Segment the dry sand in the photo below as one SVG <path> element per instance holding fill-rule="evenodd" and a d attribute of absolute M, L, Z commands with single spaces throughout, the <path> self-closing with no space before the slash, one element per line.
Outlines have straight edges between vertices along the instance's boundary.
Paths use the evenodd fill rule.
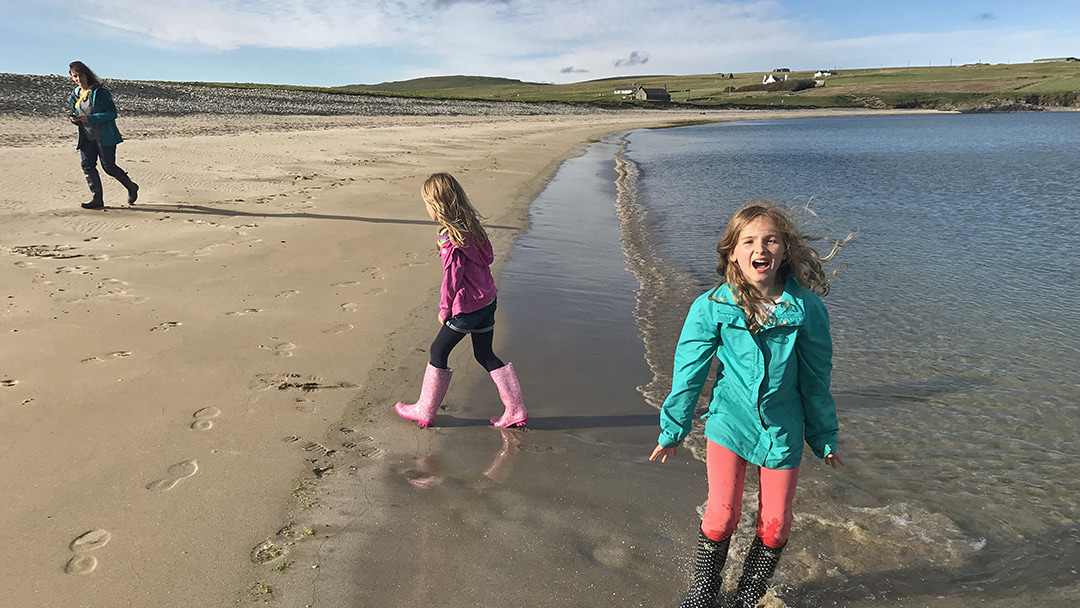
<path fill-rule="evenodd" d="M 340 517 L 392 518 L 380 471 L 405 458 L 402 443 L 436 440 L 437 434 L 410 429 L 392 413 L 391 400 L 415 395 L 427 354 L 419 347 L 434 334 L 440 268 L 431 223 L 417 195 L 424 177 L 440 169 L 456 174 L 491 225 L 496 252 L 504 252 L 527 225 L 527 207 L 564 159 L 581 152 L 584 142 L 606 132 L 692 121 L 751 117 L 745 113 L 632 112 L 624 114 L 532 117 L 132 118 L 118 121 L 128 140 L 118 148 L 118 161 L 142 187 L 138 204 L 128 208 L 120 185 L 105 175 L 106 211 L 84 211 L 77 205 L 88 198 L 70 126 L 43 119 L 3 118 L 0 154 L 0 261 L 4 288 L 0 327 L 0 483 L 7 540 L 0 575 L 0 607 L 234 606 L 266 601 L 295 607 L 283 571 L 301 566 L 285 556 L 332 534 Z M 319 495 L 322 475 L 364 477 L 366 484 L 361 515 Z M 497 480 L 513 463 L 496 457 L 487 477 Z M 502 455 L 514 457 L 512 434 Z M 392 539 L 379 550 L 394 552 Z"/>

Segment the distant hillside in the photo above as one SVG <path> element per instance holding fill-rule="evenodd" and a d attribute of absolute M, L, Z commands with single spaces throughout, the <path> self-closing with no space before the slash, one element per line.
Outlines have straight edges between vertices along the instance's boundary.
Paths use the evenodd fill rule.
<path fill-rule="evenodd" d="M 449 76 L 427 77 L 403 81 L 386 82 L 373 85 L 356 84 L 339 87 L 343 90 L 359 92 L 396 92 L 433 91 L 451 89 L 464 89 L 478 87 L 491 87 L 529 85 L 544 86 L 537 83 L 526 83 L 520 80 L 494 77 L 472 76 L 462 76 Z"/>
<path fill-rule="evenodd" d="M 772 72 L 726 73 L 691 75 L 645 75 L 601 79 L 560 85 L 532 83 L 512 79 L 468 76 L 433 77 L 374 85 L 354 85 L 333 89 L 340 92 L 377 94 L 401 97 L 495 101 L 558 102 L 608 108 L 643 107 L 762 108 L 821 107 L 903 108 L 972 111 L 1021 111 L 1048 108 L 1080 108 L 1080 61 L 1041 61 L 1022 64 L 987 64 L 830 70 L 828 75 L 806 70 L 787 73 L 788 81 L 764 87 L 763 79 Z M 624 92 L 639 87 L 668 89 L 671 103 L 644 102 Z"/>
<path fill-rule="evenodd" d="M 296 86 L 246 83 L 143 83 L 139 86 L 156 87 L 154 95 L 165 96 L 158 89 L 186 85 L 184 93 L 169 92 L 175 96 L 193 95 L 202 97 L 231 90 L 262 90 L 265 96 L 288 94 L 290 99 L 309 98 L 298 94 L 305 93 L 320 99 L 318 112 L 299 102 L 289 113 L 325 112 L 327 103 L 337 108 L 333 112 L 353 113 L 357 104 L 392 105 L 414 99 L 439 103 L 481 103 L 476 107 L 495 108 L 502 102 L 524 102 L 530 105 L 558 104 L 562 109 L 539 108 L 538 113 L 633 108 L 750 108 L 771 109 L 798 108 L 900 108 L 968 111 L 1026 111 L 1056 108 L 1080 109 L 1080 63 L 1073 60 L 1042 60 L 1026 64 L 1009 64 L 793 71 L 783 73 L 781 82 L 763 82 L 776 74 L 768 71 L 734 73 L 719 71 L 702 75 L 637 76 L 551 85 L 511 79 L 470 76 L 446 76 L 391 82 L 330 87 Z M 38 88 L 42 81 L 8 86 L 1 82 L 0 111 L 26 111 L 27 104 L 16 102 L 10 91 Z M 644 102 L 632 93 L 638 87 L 668 90 L 672 102 Z M 58 90 L 71 86 L 66 78 L 52 77 Z M 177 101 L 152 111 L 173 111 L 181 104 Z M 63 112 L 62 106 L 49 101 L 50 112 Z M 45 96 L 51 99 L 62 96 L 58 93 Z"/>

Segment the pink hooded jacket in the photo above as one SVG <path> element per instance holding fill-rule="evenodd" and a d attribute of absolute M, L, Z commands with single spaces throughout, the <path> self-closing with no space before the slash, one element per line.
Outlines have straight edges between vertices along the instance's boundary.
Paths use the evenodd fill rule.
<path fill-rule="evenodd" d="M 460 314 L 474 312 L 488 305 L 495 299 L 497 290 L 489 267 L 495 258 L 490 241 L 481 247 L 471 243 L 468 247 L 458 247 L 452 243 L 446 229 L 441 229 L 438 236 L 438 245 L 443 264 L 444 274 L 441 290 L 440 315 L 444 320 Z"/>

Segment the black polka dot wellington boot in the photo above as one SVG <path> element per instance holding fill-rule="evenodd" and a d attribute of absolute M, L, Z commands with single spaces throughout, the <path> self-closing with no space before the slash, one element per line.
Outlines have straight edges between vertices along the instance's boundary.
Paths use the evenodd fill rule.
<path fill-rule="evenodd" d="M 764 544 L 760 537 L 755 537 L 746 558 L 735 596 L 733 608 L 753 608 L 765 594 L 769 580 L 772 576 L 783 548 L 772 548 Z"/>
<path fill-rule="evenodd" d="M 699 537 L 693 575 L 693 583 L 680 608 L 712 608 L 722 585 L 721 572 L 724 566 L 728 551 L 730 538 L 722 541 L 713 541 L 699 531 Z"/>

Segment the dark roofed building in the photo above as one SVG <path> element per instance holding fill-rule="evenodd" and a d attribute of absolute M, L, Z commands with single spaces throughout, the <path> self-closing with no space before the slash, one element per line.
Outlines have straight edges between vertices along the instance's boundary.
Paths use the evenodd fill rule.
<path fill-rule="evenodd" d="M 639 87 L 634 96 L 639 100 L 657 101 L 670 102 L 671 98 L 669 92 L 663 88 L 651 88 Z"/>

